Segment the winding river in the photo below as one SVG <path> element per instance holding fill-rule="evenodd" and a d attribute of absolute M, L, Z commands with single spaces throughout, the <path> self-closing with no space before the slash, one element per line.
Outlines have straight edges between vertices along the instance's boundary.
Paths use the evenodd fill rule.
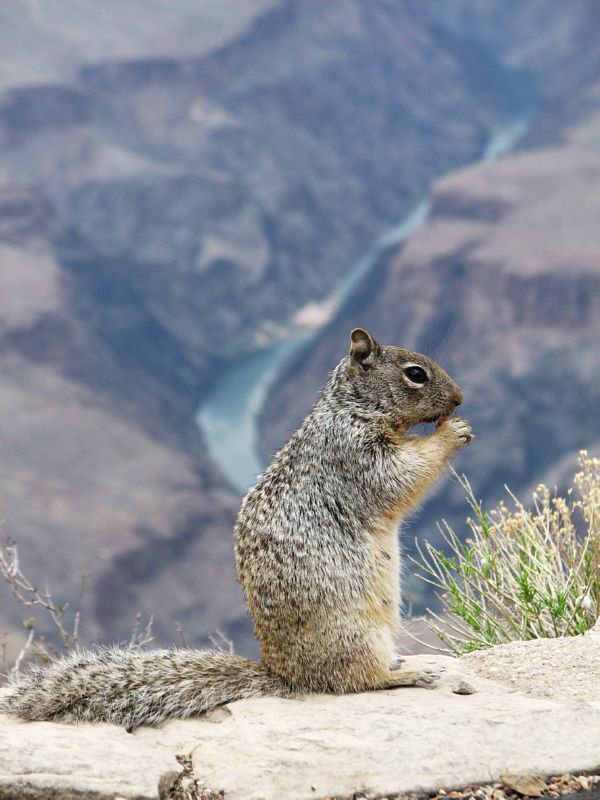
<path fill-rule="evenodd" d="M 313 337 L 318 336 L 318 331 L 302 336 L 297 335 L 275 343 L 269 348 L 244 355 L 233 361 L 223 370 L 211 392 L 205 398 L 196 415 L 196 420 L 211 457 L 234 488 L 241 494 L 246 492 L 264 467 L 259 454 L 258 441 L 258 420 L 260 412 L 272 386 L 293 354 Z M 381 257 L 388 249 L 398 245 L 424 224 L 429 214 L 430 202 L 427 198 L 416 207 L 398 224 L 384 232 L 361 259 L 354 265 L 338 286 L 331 300 L 334 307 L 340 307 L 364 277 L 375 268 Z M 480 161 L 490 161 L 509 153 L 530 127 L 533 115 L 529 113 L 512 121 L 492 136 L 481 155 Z"/>

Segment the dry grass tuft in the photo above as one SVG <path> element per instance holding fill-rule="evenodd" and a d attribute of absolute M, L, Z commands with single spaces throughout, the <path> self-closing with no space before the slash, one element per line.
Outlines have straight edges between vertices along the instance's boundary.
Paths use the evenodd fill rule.
<path fill-rule="evenodd" d="M 511 508 L 501 501 L 495 509 L 486 512 L 476 499 L 466 478 L 459 478 L 474 516 L 467 520 L 471 535 L 463 542 L 446 522 L 439 526 L 446 548 L 438 549 L 426 541 L 424 545 L 417 543 L 418 557 L 411 559 L 421 571 L 417 576 L 435 587 L 445 609 L 441 615 L 429 610 L 431 628 L 452 653 L 459 654 L 514 640 L 577 635 L 592 627 L 600 615 L 600 459 L 589 457 L 585 450 L 579 456 L 579 469 L 565 499 L 541 484 L 533 495 L 533 506 L 528 509 L 509 492 Z"/>

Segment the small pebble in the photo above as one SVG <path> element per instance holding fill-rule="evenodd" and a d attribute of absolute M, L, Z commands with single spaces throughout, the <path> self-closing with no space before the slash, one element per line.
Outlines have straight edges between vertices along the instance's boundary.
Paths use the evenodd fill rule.
<path fill-rule="evenodd" d="M 477 691 L 472 685 L 465 681 L 461 681 L 452 688 L 452 692 L 459 695 L 472 695 Z"/>
<path fill-rule="evenodd" d="M 523 796 L 532 797 L 541 797 L 548 789 L 546 782 L 537 776 L 527 774 L 523 775 L 506 772 L 502 777 L 502 782 L 503 786 Z"/>

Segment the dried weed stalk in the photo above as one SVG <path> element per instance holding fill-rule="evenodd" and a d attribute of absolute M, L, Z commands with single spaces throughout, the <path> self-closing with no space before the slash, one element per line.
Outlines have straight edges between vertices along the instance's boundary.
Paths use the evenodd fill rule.
<path fill-rule="evenodd" d="M 80 630 L 82 602 L 85 590 L 85 575 L 81 580 L 80 590 L 78 600 L 72 614 L 72 621 L 68 624 L 70 604 L 66 602 L 58 605 L 55 601 L 47 585 L 42 591 L 30 581 L 21 570 L 18 547 L 14 541 L 9 540 L 5 547 L 0 546 L 0 575 L 8 586 L 16 602 L 25 609 L 42 609 L 49 617 L 56 635 L 56 644 L 48 640 L 44 634 L 37 632 L 37 618 L 33 616 L 23 619 L 23 625 L 27 632 L 27 638 L 11 667 L 7 662 L 6 649 L 6 641 L 2 641 L 2 675 L 10 679 L 18 673 L 26 660 L 33 659 L 49 662 L 54 660 L 63 653 L 81 650 Z M 142 616 L 138 613 L 127 645 L 128 649 L 138 650 L 153 640 L 152 629 L 154 619 L 152 615 L 146 624 L 142 624 Z"/>

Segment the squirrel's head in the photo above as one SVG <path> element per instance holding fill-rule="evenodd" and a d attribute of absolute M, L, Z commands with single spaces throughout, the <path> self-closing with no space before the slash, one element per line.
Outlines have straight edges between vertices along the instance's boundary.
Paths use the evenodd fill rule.
<path fill-rule="evenodd" d="M 439 365 L 427 356 L 395 346 L 380 346 L 369 332 L 361 328 L 355 328 L 351 333 L 351 344 L 349 356 L 342 362 L 339 377 L 347 390 L 347 396 L 363 410 L 388 416 L 398 426 L 406 429 L 423 422 L 434 422 L 453 413 L 456 407 L 463 402 L 462 390 Z"/>

